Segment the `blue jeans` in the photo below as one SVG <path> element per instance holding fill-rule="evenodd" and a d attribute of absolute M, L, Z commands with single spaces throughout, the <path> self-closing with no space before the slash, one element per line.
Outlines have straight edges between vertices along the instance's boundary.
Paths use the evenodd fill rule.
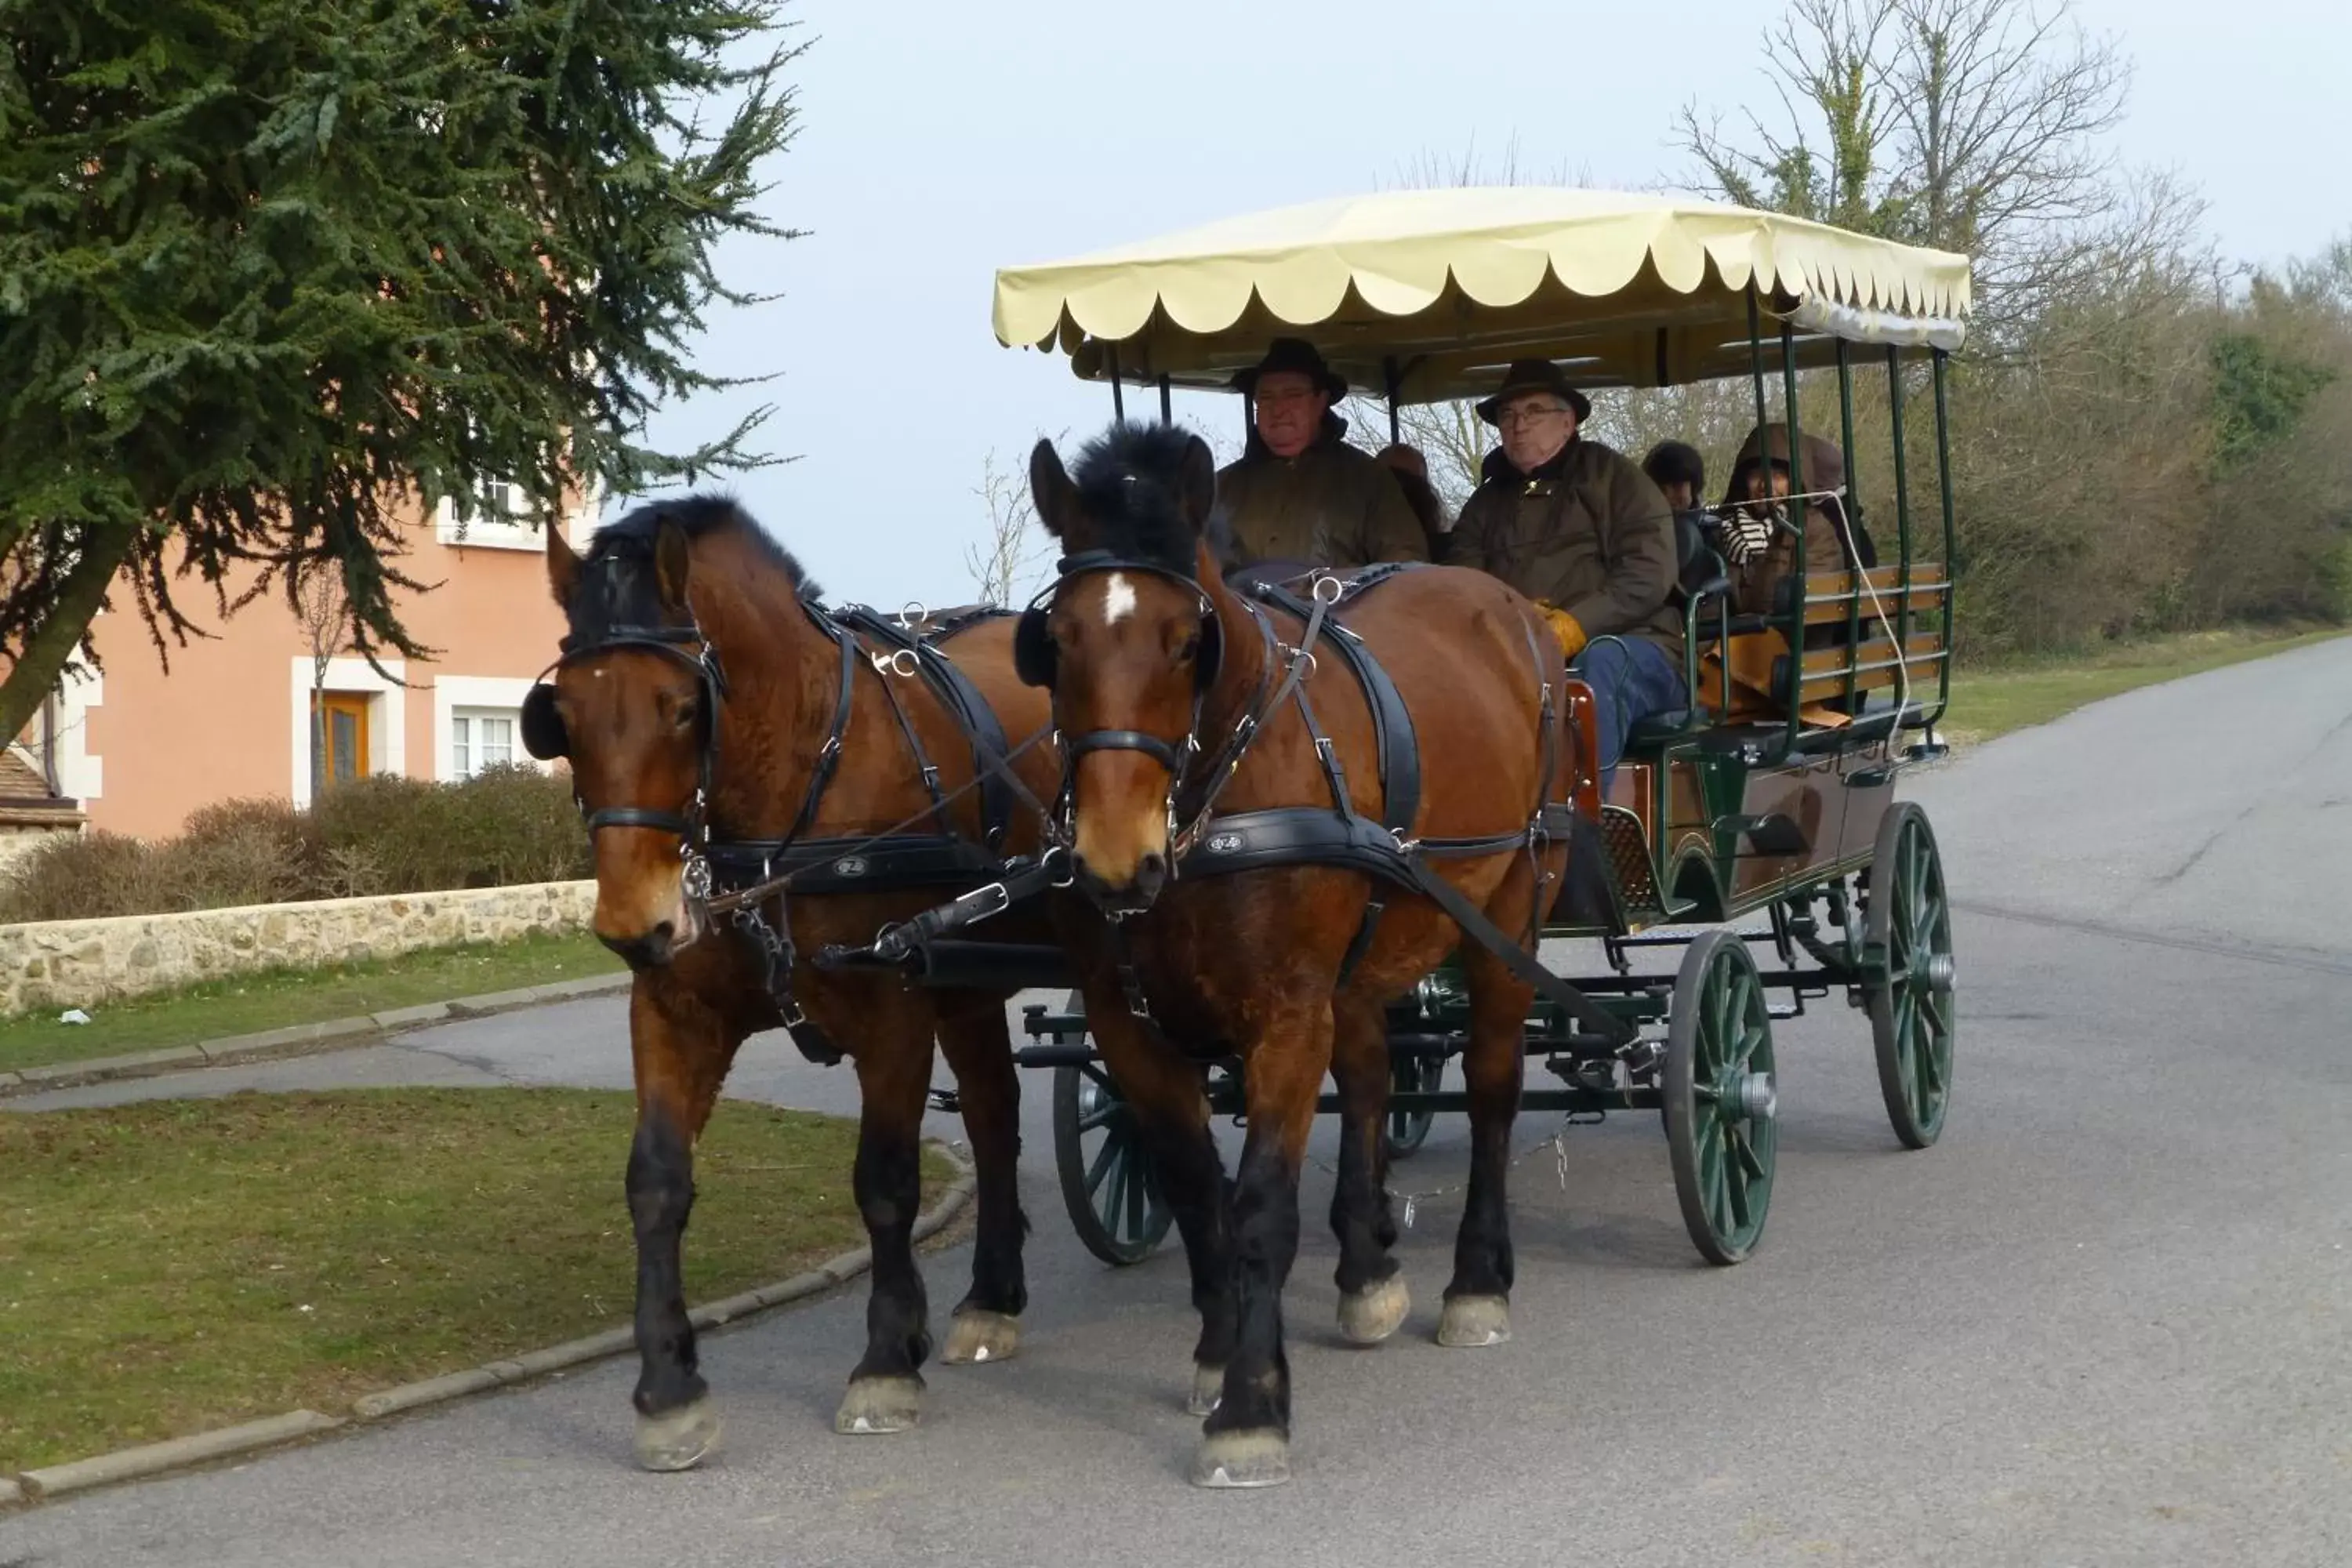
<path fill-rule="evenodd" d="M 1665 652 L 1645 638 L 1612 637 L 1593 640 L 1570 666 L 1593 689 L 1601 753 L 1601 785 L 1605 794 L 1632 730 L 1642 718 L 1687 709 L 1689 699 L 1682 670 Z"/>

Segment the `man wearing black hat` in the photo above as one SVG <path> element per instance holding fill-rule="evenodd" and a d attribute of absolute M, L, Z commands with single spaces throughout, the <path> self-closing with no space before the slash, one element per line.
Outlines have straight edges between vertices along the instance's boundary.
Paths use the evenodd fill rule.
<path fill-rule="evenodd" d="M 1496 394 L 1476 406 L 1479 416 L 1500 431 L 1501 446 L 1484 461 L 1481 485 L 1465 504 L 1446 552 L 1449 562 L 1483 568 L 1543 605 L 1578 671 L 1595 692 L 1604 784 L 1634 724 L 1644 716 L 1686 708 L 1680 617 L 1668 600 L 1678 576 L 1672 510 L 1657 485 L 1623 454 L 1578 436 L 1591 402 L 1550 362 L 1515 362 Z"/>
<path fill-rule="evenodd" d="M 1232 531 L 1235 567 L 1271 561 L 1339 566 L 1427 558 L 1426 536 L 1393 472 L 1344 440 L 1346 422 L 1331 411 L 1347 386 L 1309 343 L 1296 338 L 1276 339 L 1260 363 L 1235 375 L 1233 385 L 1255 400 L 1254 425 L 1244 455 L 1218 474 L 1217 496 Z"/>

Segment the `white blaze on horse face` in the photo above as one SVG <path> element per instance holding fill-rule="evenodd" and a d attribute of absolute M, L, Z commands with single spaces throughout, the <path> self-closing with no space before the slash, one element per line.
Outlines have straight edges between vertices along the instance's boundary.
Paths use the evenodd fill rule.
<path fill-rule="evenodd" d="M 1138 601 L 1133 586 L 1122 574 L 1113 572 L 1107 580 L 1104 601 L 1106 626 L 1115 626 L 1134 612 Z"/>

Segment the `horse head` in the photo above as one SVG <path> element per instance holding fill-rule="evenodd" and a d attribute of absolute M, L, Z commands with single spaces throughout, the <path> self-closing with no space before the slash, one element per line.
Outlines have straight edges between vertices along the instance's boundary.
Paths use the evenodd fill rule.
<path fill-rule="evenodd" d="M 1223 636 L 1213 595 L 1222 589 L 1203 533 L 1215 500 L 1214 460 L 1200 437 L 1170 427 L 1119 425 L 1087 447 L 1071 474 L 1049 441 L 1040 441 L 1030 460 L 1033 497 L 1040 521 L 1063 547 L 1060 575 L 1025 616 L 1016 637 L 1023 679 L 1050 689 L 1065 753 L 1075 868 L 1081 887 L 1107 911 L 1124 914 L 1149 909 L 1170 875 L 1175 795 L 1197 751 L 1202 705 L 1219 673 Z"/>
<path fill-rule="evenodd" d="M 729 679 L 717 642 L 722 619 L 742 625 L 736 604 L 762 558 L 774 558 L 792 591 L 803 592 L 796 567 L 731 500 L 698 496 L 638 508 L 600 531 L 583 557 L 550 527 L 546 552 L 551 590 L 569 622 L 560 658 L 525 700 L 521 725 L 526 750 L 542 761 L 565 758 L 590 834 L 598 893 L 592 924 L 600 940 L 635 966 L 662 964 L 701 934 L 705 917 L 689 876 L 708 841 Z M 738 639 L 731 650 L 738 658 L 757 657 L 756 639 Z"/>

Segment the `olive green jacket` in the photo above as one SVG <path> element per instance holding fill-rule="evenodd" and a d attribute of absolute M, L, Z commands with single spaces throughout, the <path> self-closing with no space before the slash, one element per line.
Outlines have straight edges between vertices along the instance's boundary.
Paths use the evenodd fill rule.
<path fill-rule="evenodd" d="M 1636 464 L 1613 449 L 1579 437 L 1533 476 L 1523 476 L 1496 450 L 1485 461 L 1484 481 L 1468 500 L 1448 539 L 1447 562 L 1485 570 L 1531 598 L 1547 603 L 1571 616 L 1589 639 L 1612 635 L 1641 637 L 1657 645 L 1680 665 L 1685 620 L 1669 598 L 1678 575 L 1673 515 L 1664 496 Z"/>
<path fill-rule="evenodd" d="M 1276 457 L 1253 433 L 1248 452 L 1217 475 L 1217 499 L 1232 535 L 1232 567 L 1267 562 L 1297 562 L 1328 566 L 1366 565 L 1383 561 L 1420 561 L 1428 559 L 1427 537 L 1393 471 L 1344 441 L 1345 422 L 1331 416 L 1317 442 L 1293 459 Z"/>

